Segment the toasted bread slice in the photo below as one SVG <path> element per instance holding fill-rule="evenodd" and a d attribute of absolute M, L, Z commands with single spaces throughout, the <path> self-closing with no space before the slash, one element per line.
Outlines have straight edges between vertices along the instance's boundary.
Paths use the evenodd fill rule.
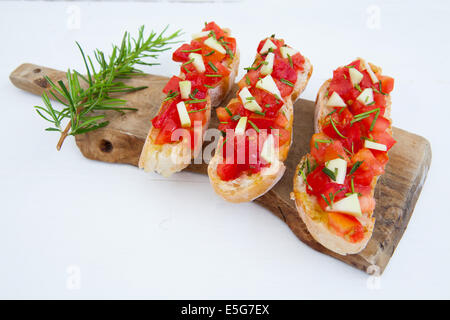
<path fill-rule="evenodd" d="M 192 152 L 189 143 L 183 141 L 161 145 L 155 144 L 154 142 L 160 130 L 152 127 L 150 129 L 139 160 L 139 168 L 143 168 L 147 172 L 156 172 L 166 177 L 168 177 L 175 173 L 183 170 L 190 164 L 191 160 L 197 156 L 202 148 L 198 148 Z M 239 49 L 236 46 L 236 52 L 229 66 L 230 74 L 219 82 L 217 86 L 208 90 L 207 117 L 207 121 L 202 129 L 203 135 L 203 140 L 205 133 L 209 126 L 211 112 L 211 108 L 215 107 L 221 104 L 228 94 L 234 83 L 238 72 L 240 57 Z M 182 72 L 179 77 L 184 78 L 184 74 Z"/>
<path fill-rule="evenodd" d="M 298 72 L 298 77 L 291 95 L 284 98 L 285 103 L 282 108 L 288 121 L 287 129 L 291 133 L 289 141 L 279 148 L 278 161 L 274 161 L 269 167 L 263 169 L 258 173 L 249 175 L 245 174 L 231 181 L 223 181 L 217 174 L 217 166 L 220 162 L 222 155 L 217 150 L 214 156 L 211 160 L 208 167 L 208 173 L 210 181 L 216 193 L 226 200 L 235 203 L 252 201 L 261 196 L 271 189 L 282 177 L 286 169 L 283 163 L 287 157 L 292 141 L 293 115 L 293 105 L 305 88 L 311 76 L 313 68 L 309 60 L 305 57 L 304 70 Z M 218 145 L 223 145 L 223 138 L 221 138 Z M 233 99 L 230 104 L 237 101 Z"/>
<path fill-rule="evenodd" d="M 290 196 L 295 201 L 296 207 L 301 218 L 304 222 L 313 238 L 325 247 L 336 253 L 343 255 L 359 253 L 365 248 L 372 235 L 375 222 L 375 218 L 373 218 L 373 212 L 365 213 L 358 219 L 364 228 L 364 236 L 361 241 L 354 243 L 347 240 L 334 232 L 328 225 L 328 215 L 319 205 L 316 197 L 309 195 L 306 190 L 307 185 L 301 175 L 295 174 L 293 184 L 294 193 Z M 320 88 L 316 100 L 314 125 L 316 133 L 322 131 L 324 120 L 327 115 L 333 110 L 325 104 L 328 100 L 327 93 L 331 80 L 327 80 Z M 390 117 L 391 101 L 390 94 L 386 98 L 386 109 L 384 117 L 391 121 Z M 296 172 L 299 173 L 304 166 L 307 158 L 312 159 L 312 155 L 308 154 L 303 157 L 297 167 Z M 373 196 L 378 177 L 374 177 L 371 183 L 371 195 Z M 368 64 L 374 73 L 381 73 L 381 68 L 371 64 Z M 366 65 L 363 59 L 358 58 L 361 62 L 362 69 L 365 70 L 364 66 Z M 392 130 L 391 126 L 387 130 L 392 136 Z"/>

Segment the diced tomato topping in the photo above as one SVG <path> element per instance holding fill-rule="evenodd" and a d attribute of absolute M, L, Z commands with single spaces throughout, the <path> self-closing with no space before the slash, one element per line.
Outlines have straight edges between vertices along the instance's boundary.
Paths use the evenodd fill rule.
<path fill-rule="evenodd" d="M 348 157 L 343 147 L 341 142 L 336 140 L 332 140 L 332 139 L 323 133 L 318 133 L 313 135 L 310 145 L 311 151 L 312 156 L 316 159 L 318 163 L 324 163 L 324 162 L 338 158 L 341 158 L 347 161 Z"/>
<path fill-rule="evenodd" d="M 278 55 L 280 54 L 279 49 L 281 47 L 284 45 L 284 40 L 280 39 L 276 39 L 271 37 L 272 38 L 268 38 L 261 40 L 258 46 L 257 51 L 259 53 L 265 44 L 265 42 L 269 39 L 273 44 L 277 46 L 277 48 L 278 49 L 274 50 Z"/>
<path fill-rule="evenodd" d="M 279 136 L 279 145 L 281 146 L 290 141 L 291 137 L 291 132 L 287 130 L 282 128 L 278 128 Z"/>
<path fill-rule="evenodd" d="M 216 110 L 217 116 L 220 122 L 226 122 L 230 120 L 231 118 L 230 114 L 228 113 L 224 107 L 218 107 Z"/>
<path fill-rule="evenodd" d="M 167 119 L 164 124 L 164 125 L 160 130 L 154 142 L 156 144 L 162 145 L 163 144 L 174 142 L 171 138 L 173 131 L 178 128 L 178 124 L 172 119 Z"/>
<path fill-rule="evenodd" d="M 217 173 L 221 180 L 226 181 L 234 180 L 234 179 L 238 178 L 241 173 L 238 166 L 233 164 L 229 164 L 223 163 L 222 164 L 218 164 L 217 169 Z"/>
<path fill-rule="evenodd" d="M 367 185 L 371 184 L 374 176 L 380 175 L 384 173 L 384 169 L 382 165 L 378 161 L 370 150 L 365 148 L 362 148 L 352 157 L 351 162 L 354 166 L 357 162 L 361 163 L 357 170 L 354 173 L 354 180 L 355 182 L 363 185 Z"/>
<path fill-rule="evenodd" d="M 389 133 L 385 132 L 373 132 L 372 136 L 374 140 L 378 143 L 385 144 L 388 150 L 397 142 L 395 140 Z"/>
<path fill-rule="evenodd" d="M 296 53 L 291 57 L 292 59 L 293 64 L 296 70 L 300 71 L 304 70 L 304 67 L 305 59 L 300 53 Z"/>
<path fill-rule="evenodd" d="M 289 64 L 286 60 L 280 57 L 276 56 L 274 62 L 273 70 L 271 75 L 274 79 L 279 89 L 283 98 L 291 93 L 293 89 L 293 85 L 297 82 L 297 73 Z"/>
<path fill-rule="evenodd" d="M 368 195 L 364 195 L 358 197 L 360 205 L 361 211 L 364 213 L 369 213 L 373 211 L 375 207 L 375 200 L 372 196 Z"/>
<path fill-rule="evenodd" d="M 351 242 L 357 242 L 361 241 L 364 237 L 364 229 L 360 222 L 356 218 L 352 216 L 340 213 L 334 212 L 328 212 L 328 219 L 330 227 L 340 236 L 348 236 Z"/>
<path fill-rule="evenodd" d="M 183 63 L 189 60 L 189 54 L 192 52 L 197 53 L 201 53 L 201 51 L 202 45 L 199 41 L 195 40 L 192 40 L 190 44 L 184 44 L 173 53 L 172 58 L 175 62 L 183 62 Z"/>
<path fill-rule="evenodd" d="M 219 38 L 227 35 L 226 34 L 215 22 L 210 22 L 205 25 L 205 27 L 201 30 L 204 31 L 214 31 L 216 38 Z"/>
<path fill-rule="evenodd" d="M 394 86 L 394 79 L 390 77 L 381 75 L 378 75 L 378 78 L 381 82 L 381 91 L 385 93 L 389 93 L 393 90 Z"/>
<path fill-rule="evenodd" d="M 239 88 L 241 89 L 244 87 L 254 87 L 260 76 L 260 72 L 255 70 L 249 70 L 247 73 L 238 83 Z"/>
<path fill-rule="evenodd" d="M 275 120 L 275 125 L 282 128 L 286 127 L 288 125 L 288 121 L 286 117 L 283 113 L 279 113 Z"/>
<path fill-rule="evenodd" d="M 175 92 L 179 92 L 179 83 L 182 79 L 176 76 L 173 76 L 168 82 L 164 88 L 163 89 L 163 93 Z"/>
<path fill-rule="evenodd" d="M 361 69 L 361 60 L 356 60 L 348 65 L 335 70 L 328 89 L 329 96 L 336 91 L 348 106 L 344 108 L 336 108 L 322 120 L 321 124 L 323 132 L 313 135 L 311 142 L 311 154 L 317 162 L 317 167 L 306 178 L 308 184 L 307 193 L 314 196 L 323 210 L 333 201 L 337 201 L 349 193 L 357 193 L 362 212 L 371 214 L 375 207 L 375 200 L 372 195 L 373 191 L 372 186 L 374 178 L 384 173 L 384 169 L 388 159 L 387 152 L 365 148 L 364 143 L 366 139 L 386 145 L 388 151 L 396 142 L 388 131 L 391 126 L 390 120 L 385 117 L 385 112 L 387 105 L 387 94 L 393 90 L 394 80 L 390 77 L 377 74 L 380 83 L 374 84 L 367 71 Z M 361 241 L 364 237 L 364 229 L 360 222 L 354 217 L 345 213 L 328 212 L 329 225 L 336 233 L 351 242 Z M 341 157 L 347 161 L 347 174 L 344 184 L 340 185 L 332 181 L 324 171 L 325 162 L 336 158 Z M 365 88 L 372 88 L 374 101 L 366 105 L 356 99 Z M 357 86 L 352 85 L 349 72 L 352 67 L 363 73 L 363 78 Z"/>

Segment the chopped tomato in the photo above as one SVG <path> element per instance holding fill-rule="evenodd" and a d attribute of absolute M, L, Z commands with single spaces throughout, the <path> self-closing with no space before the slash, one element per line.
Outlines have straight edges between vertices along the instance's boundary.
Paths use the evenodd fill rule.
<path fill-rule="evenodd" d="M 385 132 L 373 132 L 372 135 L 373 139 L 378 143 L 380 143 L 386 145 L 387 149 L 388 150 L 392 148 L 392 147 L 396 142 L 395 140 L 389 133 Z"/>
<path fill-rule="evenodd" d="M 367 185 L 371 184 L 374 176 L 380 175 L 384 173 L 383 165 L 381 165 L 370 150 L 365 148 L 362 148 L 352 157 L 351 162 L 354 166 L 357 162 L 361 163 L 358 168 L 354 173 L 354 180 L 355 182 L 363 185 Z"/>
<path fill-rule="evenodd" d="M 380 116 L 379 116 L 375 122 L 372 131 L 377 132 L 383 132 L 388 128 L 389 128 L 391 124 L 389 120 L 384 117 Z M 371 128 L 375 115 L 376 114 L 371 114 L 369 117 L 362 120 L 366 129 L 366 132 L 370 132 L 369 129 Z"/>
<path fill-rule="evenodd" d="M 220 62 L 224 60 L 226 56 L 226 54 L 224 54 L 205 45 L 204 45 L 202 49 L 201 53 L 203 56 L 205 62 L 208 63 L 209 61 L 214 62 Z"/>
<path fill-rule="evenodd" d="M 300 53 L 296 53 L 292 57 L 291 56 L 294 67 L 297 71 L 302 71 L 304 68 L 305 59 L 304 58 Z"/>
<path fill-rule="evenodd" d="M 290 141 L 291 137 L 291 133 L 287 130 L 282 128 L 278 128 L 279 134 L 279 145 L 281 146 Z"/>
<path fill-rule="evenodd" d="M 273 70 L 271 74 L 275 81 L 283 98 L 291 93 L 293 89 L 293 85 L 297 82 L 297 73 L 289 64 L 286 60 L 280 57 L 276 56 L 274 62 Z"/>
<path fill-rule="evenodd" d="M 154 142 L 156 144 L 162 145 L 163 144 L 174 142 L 171 138 L 173 131 L 177 129 L 178 125 L 175 121 L 171 119 L 167 119 L 164 124 L 164 125 L 157 136 Z"/>
<path fill-rule="evenodd" d="M 275 120 L 275 125 L 276 125 L 282 128 L 286 127 L 288 123 L 288 121 L 284 114 L 283 113 L 279 113 Z"/>
<path fill-rule="evenodd" d="M 240 175 L 240 171 L 238 166 L 234 164 L 230 164 L 222 163 L 223 164 L 218 164 L 217 169 L 217 173 L 221 180 L 226 181 L 228 181 L 236 179 Z"/>
<path fill-rule="evenodd" d="M 383 167 L 385 166 L 389 159 L 387 152 L 375 150 L 371 150 L 375 157 L 378 161 Z"/>
<path fill-rule="evenodd" d="M 173 53 L 172 58 L 175 62 L 185 62 L 189 60 L 189 56 L 190 52 L 201 53 L 201 48 L 202 46 L 200 42 L 195 40 L 192 40 L 190 44 L 184 44 L 180 47 Z"/>
<path fill-rule="evenodd" d="M 167 83 L 165 87 L 164 87 L 162 91 L 167 94 L 167 93 L 172 92 L 179 92 L 179 83 L 182 79 L 176 76 L 173 76 Z"/>
<path fill-rule="evenodd" d="M 216 109 L 217 116 L 219 120 L 219 121 L 224 122 L 229 121 L 231 119 L 231 115 L 228 113 L 224 107 L 219 107 L 217 108 Z"/>
<path fill-rule="evenodd" d="M 347 161 L 348 157 L 340 141 L 334 140 L 322 133 L 314 134 L 311 140 L 311 153 L 316 160 L 320 163 L 324 163 L 324 162 L 338 158 L 341 158 Z"/>
<path fill-rule="evenodd" d="M 360 205 L 361 211 L 361 212 L 365 213 L 369 213 L 373 211 L 375 207 L 375 200 L 372 196 L 368 195 L 363 195 L 358 197 Z"/>
<path fill-rule="evenodd" d="M 389 93 L 393 90 L 394 86 L 394 79 L 388 76 L 378 75 L 378 78 L 381 82 L 381 91 L 385 93 Z"/>
<path fill-rule="evenodd" d="M 263 108 L 263 112 L 265 112 L 266 117 L 274 117 L 278 115 L 278 110 L 282 107 L 283 103 L 282 101 L 277 99 L 274 95 L 261 89 L 255 88 L 257 87 L 253 87 L 249 89 L 249 90 L 253 97 L 255 97 L 256 102 Z"/>
<path fill-rule="evenodd" d="M 276 39 L 271 37 L 272 38 L 268 38 L 261 40 L 258 46 L 257 51 L 259 53 L 265 44 L 268 39 L 270 39 L 270 40 L 273 44 L 277 46 L 277 49 L 274 51 L 278 54 L 280 54 L 279 52 L 279 48 L 284 45 L 284 40 L 280 39 Z"/>
<path fill-rule="evenodd" d="M 176 122 L 178 119 L 176 105 L 180 100 L 176 98 L 174 98 L 164 103 L 158 115 L 156 116 L 152 119 L 152 123 L 155 128 L 162 128 L 165 123 L 168 119 L 172 119 Z"/>
<path fill-rule="evenodd" d="M 214 22 L 210 22 L 206 24 L 202 31 L 214 31 L 216 38 L 219 38 L 223 36 L 226 36 L 225 32 Z"/>
<path fill-rule="evenodd" d="M 255 70 L 249 70 L 247 73 L 238 83 L 239 88 L 241 89 L 244 87 L 254 87 L 256 84 L 260 75 L 260 72 Z"/>
<path fill-rule="evenodd" d="M 348 215 L 340 213 L 334 212 L 328 212 L 328 219 L 330 227 L 340 236 L 348 236 L 352 242 L 357 242 L 361 241 L 364 237 L 364 230 L 361 224 L 355 217 Z"/>

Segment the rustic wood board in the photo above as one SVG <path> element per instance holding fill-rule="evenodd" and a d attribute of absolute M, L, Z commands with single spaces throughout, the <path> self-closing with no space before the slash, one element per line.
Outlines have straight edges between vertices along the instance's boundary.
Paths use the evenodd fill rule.
<path fill-rule="evenodd" d="M 387 265 L 407 226 L 427 175 L 431 162 L 431 146 L 427 139 L 394 127 L 394 135 L 398 142 L 390 151 L 390 159 L 384 175 L 380 179 L 374 192 L 377 203 L 374 215 L 376 219 L 373 235 L 366 248 L 360 254 L 343 256 L 336 254 L 325 248 L 313 239 L 297 213 L 294 203 L 290 198 L 295 167 L 302 156 L 309 151 L 309 141 L 313 132 L 314 102 L 300 99 L 295 105 L 294 122 L 294 140 L 286 164 L 287 170 L 284 176 L 271 191 L 254 201 L 267 208 L 285 222 L 299 239 L 311 247 L 364 271 L 382 273 Z M 108 113 L 110 124 L 105 128 L 82 135 L 76 136 L 76 143 L 85 157 L 102 161 L 137 165 L 140 153 L 150 126 L 150 120 L 157 111 L 164 96 L 161 91 L 167 80 L 164 76 L 145 75 L 128 81 L 133 86 L 148 85 L 147 89 L 126 95 L 127 106 L 137 108 L 137 112 L 129 112 L 124 115 Z M 10 78 L 13 84 L 22 89 L 39 95 L 48 88 L 48 82 L 42 77 L 46 74 L 52 81 L 64 80 L 64 72 L 31 64 L 23 64 L 10 74 Z M 206 164 L 188 166 L 187 170 L 206 175 Z M 218 126 L 214 111 L 211 126 Z M 235 95 L 236 88 L 227 97 L 227 101 Z"/>

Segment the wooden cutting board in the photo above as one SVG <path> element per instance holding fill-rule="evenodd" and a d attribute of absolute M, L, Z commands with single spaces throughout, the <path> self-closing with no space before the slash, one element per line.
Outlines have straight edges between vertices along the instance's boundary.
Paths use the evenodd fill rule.
<path fill-rule="evenodd" d="M 268 209 L 286 223 L 298 238 L 309 246 L 319 251 L 369 273 L 382 273 L 387 265 L 407 226 L 427 175 L 431 162 L 431 145 L 426 139 L 398 128 L 394 128 L 394 135 L 398 142 L 389 153 L 390 159 L 384 175 L 380 178 L 375 191 L 377 204 L 374 215 L 376 219 L 373 235 L 366 248 L 360 254 L 343 256 L 336 254 L 325 248 L 313 239 L 297 213 L 294 203 L 290 198 L 295 168 L 300 158 L 309 151 L 309 142 L 313 133 L 314 101 L 300 100 L 295 104 L 294 123 L 294 140 L 286 163 L 287 169 L 284 176 L 273 189 L 254 201 Z M 137 112 L 129 112 L 123 115 L 113 112 L 108 114 L 110 124 L 105 128 L 81 135 L 76 136 L 76 143 L 85 157 L 106 162 L 131 164 L 137 166 L 140 153 L 150 126 L 150 120 L 157 111 L 164 96 L 161 91 L 168 79 L 164 77 L 152 75 L 146 75 L 129 80 L 127 83 L 133 86 L 147 85 L 147 89 L 123 96 L 127 101 L 127 106 L 137 108 Z M 50 86 L 42 76 L 46 75 L 54 81 L 65 79 L 65 72 L 31 64 L 23 64 L 10 74 L 10 80 L 16 87 L 39 95 Z M 190 165 L 187 170 L 206 175 L 207 164 Z M 217 119 L 214 111 L 210 126 L 217 127 Z M 233 88 L 223 105 L 235 95 L 236 88 Z"/>

